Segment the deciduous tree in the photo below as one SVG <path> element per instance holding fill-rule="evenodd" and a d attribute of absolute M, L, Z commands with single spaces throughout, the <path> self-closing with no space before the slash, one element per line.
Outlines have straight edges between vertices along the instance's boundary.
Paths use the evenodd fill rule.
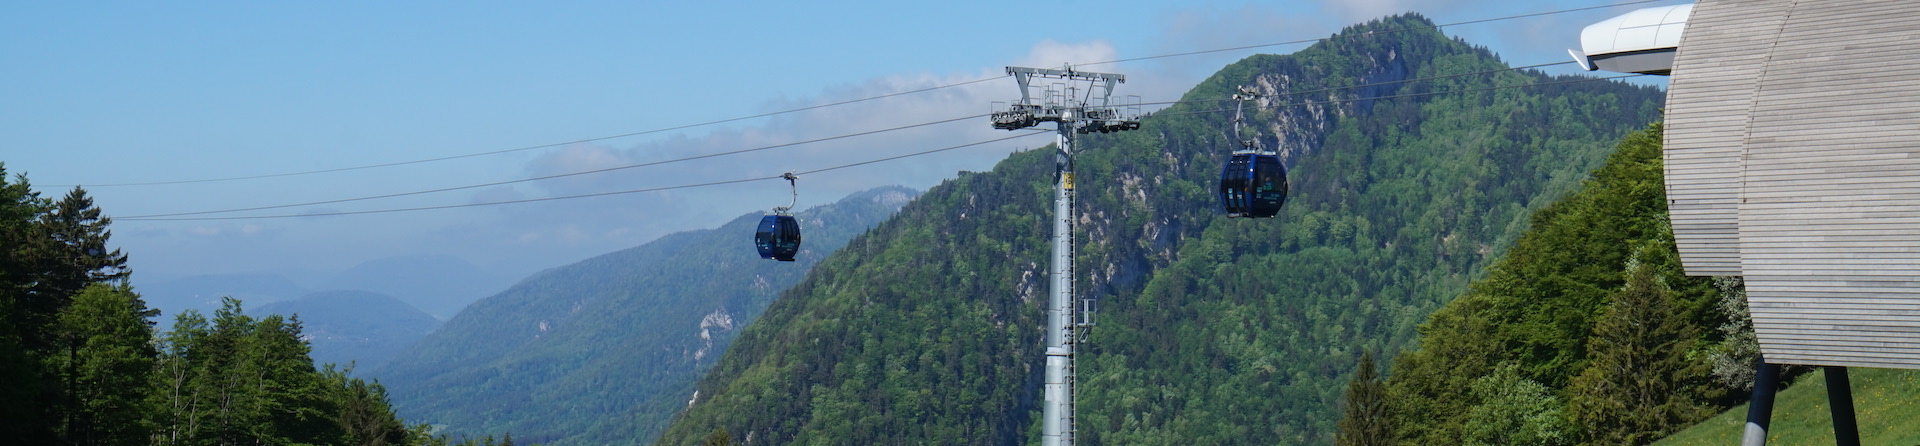
<path fill-rule="evenodd" d="M 151 405 L 155 388 L 152 381 L 157 353 L 151 341 L 151 317 L 157 315 L 125 283 L 118 285 L 93 284 L 80 293 L 59 317 L 59 330 L 69 347 L 67 355 L 55 357 L 64 379 L 68 402 L 65 412 L 65 435 L 73 444 L 134 444 L 146 442 L 151 428 L 150 417 L 158 408 Z"/>

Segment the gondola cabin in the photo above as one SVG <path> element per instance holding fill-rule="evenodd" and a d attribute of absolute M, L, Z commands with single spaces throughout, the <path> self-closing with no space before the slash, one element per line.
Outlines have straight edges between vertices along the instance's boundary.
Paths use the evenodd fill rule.
<path fill-rule="evenodd" d="M 781 261 L 793 261 L 801 242 L 800 228 L 795 218 L 788 215 L 765 215 L 759 224 L 755 236 L 755 245 L 762 258 L 773 259 Z"/>
<path fill-rule="evenodd" d="M 1220 182 L 1220 198 L 1229 217 L 1271 218 L 1277 215 L 1285 200 L 1289 190 L 1286 171 L 1277 155 L 1254 152 L 1240 152 L 1233 154 L 1223 169 Z"/>

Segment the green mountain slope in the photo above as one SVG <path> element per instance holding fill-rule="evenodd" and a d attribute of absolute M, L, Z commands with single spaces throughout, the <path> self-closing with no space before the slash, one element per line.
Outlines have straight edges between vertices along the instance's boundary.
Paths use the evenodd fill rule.
<path fill-rule="evenodd" d="M 807 237 L 796 263 L 758 259 L 750 240 L 760 215 L 745 215 L 717 229 L 672 234 L 653 242 L 540 273 L 494 296 L 475 302 L 439 329 L 370 374 L 389 386 L 395 407 L 409 419 L 444 425 L 453 433 L 496 436 L 511 432 L 517 441 L 550 444 L 598 444 L 642 442 L 655 437 L 673 413 L 686 406 L 694 381 L 717 360 L 739 332 L 734 329 L 757 318 L 778 292 L 801 279 L 811 265 L 889 215 L 917 194 L 908 188 L 886 187 L 855 194 L 838 202 L 797 213 Z"/>
<path fill-rule="evenodd" d="M 1658 90 L 1608 82 L 1567 83 L 1541 87 L 1449 92 L 1574 79 L 1513 72 L 1385 84 L 1389 82 L 1497 69 L 1507 66 L 1485 50 L 1426 29 L 1428 20 L 1409 14 L 1351 27 L 1334 40 L 1288 55 L 1258 55 L 1228 66 L 1190 92 L 1185 103 L 1149 117 L 1141 131 L 1084 137 L 1078 150 L 1078 291 L 1101 300 L 1098 324 L 1080 358 L 1080 439 L 1087 444 L 1330 444 L 1339 392 L 1363 350 L 1396 353 L 1413 338 L 1416 323 L 1455 295 L 1519 234 L 1531 212 L 1576 186 L 1621 136 L 1657 118 Z M 697 444 L 719 428 L 748 444 L 1016 444 L 1034 438 L 1046 261 L 1052 154 L 1042 149 L 1014 155 L 988 173 L 969 174 L 942 184 L 826 261 L 753 324 L 698 386 L 700 398 L 662 435 L 661 444 Z M 1260 144 L 1286 152 L 1295 192 L 1281 218 L 1258 222 L 1221 217 L 1211 191 L 1230 145 L 1224 99 L 1239 86 L 1254 86 L 1277 98 L 1249 117 Z M 1373 83 L 1368 88 L 1320 90 Z"/>
<path fill-rule="evenodd" d="M 1709 363 L 1723 336 L 1716 328 L 1728 321 L 1718 304 L 1723 296 L 1712 279 L 1683 275 L 1667 220 L 1661 169 L 1659 125 L 1628 137 L 1580 190 L 1533 214 L 1531 228 L 1461 296 L 1437 311 L 1420 327 L 1419 348 L 1399 355 L 1386 383 L 1395 418 L 1391 424 L 1403 444 L 1639 444 L 1699 419 L 1735 397 L 1729 388 L 1711 379 Z M 1634 370 L 1623 377 L 1615 370 Z"/>
<path fill-rule="evenodd" d="M 1849 371 L 1861 444 L 1874 445 L 1920 445 L 1920 405 L 1920 370 L 1853 368 Z M 1777 393 L 1768 444 L 1795 445 L 1832 444 L 1833 438 L 1825 382 L 1820 373 L 1816 372 L 1801 377 L 1797 383 Z M 1653 444 L 1663 446 L 1721 445 L 1738 444 L 1743 434 L 1747 405 L 1740 405 Z"/>

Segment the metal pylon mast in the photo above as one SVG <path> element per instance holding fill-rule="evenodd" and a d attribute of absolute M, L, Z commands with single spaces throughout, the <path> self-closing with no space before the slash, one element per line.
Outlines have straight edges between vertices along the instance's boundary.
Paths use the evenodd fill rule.
<path fill-rule="evenodd" d="M 1092 326 L 1091 299 L 1081 300 L 1077 309 L 1073 293 L 1072 209 L 1074 182 L 1072 158 L 1075 134 L 1131 130 L 1140 128 L 1138 100 L 1131 101 L 1131 105 L 1111 103 L 1114 85 L 1124 82 L 1124 75 L 1076 71 L 1070 67 L 1055 69 L 1008 67 L 1007 72 L 1015 78 L 1021 89 L 1022 99 L 1012 104 L 997 103 L 990 119 L 996 129 L 1017 130 L 1035 126 L 1042 122 L 1055 122 L 1057 132 L 1056 180 L 1050 273 L 1051 285 L 1047 309 L 1042 446 L 1068 446 L 1073 444 L 1075 435 L 1074 404 L 1075 389 L 1074 346 L 1083 340 L 1086 329 Z M 1034 79 L 1052 79 L 1060 81 L 1043 88 L 1032 85 Z"/>

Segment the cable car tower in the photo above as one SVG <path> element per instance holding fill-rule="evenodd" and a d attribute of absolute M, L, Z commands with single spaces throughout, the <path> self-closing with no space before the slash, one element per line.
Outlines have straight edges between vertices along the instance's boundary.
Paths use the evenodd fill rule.
<path fill-rule="evenodd" d="M 1072 207 L 1074 183 L 1072 160 L 1075 134 L 1134 130 L 1140 127 L 1138 103 L 1116 104 L 1110 102 L 1114 86 L 1125 81 L 1124 75 L 1076 71 L 1070 67 L 1056 69 L 1008 67 L 1006 72 L 1013 76 L 1021 89 L 1020 101 L 1010 104 L 995 102 L 991 120 L 995 129 L 1017 130 L 1035 126 L 1042 122 L 1054 122 L 1057 130 L 1056 179 L 1050 274 L 1051 284 L 1047 309 L 1042 446 L 1070 446 L 1074 439 L 1074 384 L 1073 351 L 1091 325 L 1091 299 L 1080 301 L 1077 309 L 1073 295 Z M 1032 85 L 1035 79 L 1058 80 L 1042 88 Z"/>

